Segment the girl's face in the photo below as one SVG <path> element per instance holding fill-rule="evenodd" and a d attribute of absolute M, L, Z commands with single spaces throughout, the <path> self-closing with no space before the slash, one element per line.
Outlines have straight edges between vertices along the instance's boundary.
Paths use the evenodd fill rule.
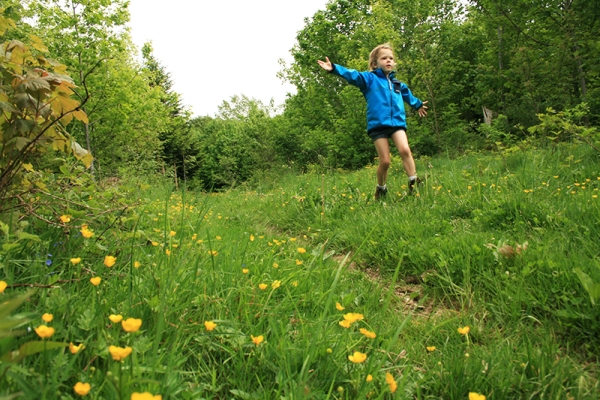
<path fill-rule="evenodd" d="M 396 65 L 394 60 L 394 56 L 392 50 L 384 48 L 380 50 L 377 60 L 377 68 L 381 68 L 383 72 L 387 75 L 392 72 Z"/>

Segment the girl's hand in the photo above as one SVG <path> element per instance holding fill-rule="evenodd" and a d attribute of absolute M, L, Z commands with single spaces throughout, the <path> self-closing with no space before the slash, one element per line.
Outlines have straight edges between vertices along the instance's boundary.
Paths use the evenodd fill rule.
<path fill-rule="evenodd" d="M 424 101 L 426 102 L 423 102 L 422 106 L 417 110 L 420 117 L 423 117 L 427 115 L 427 111 L 428 107 L 425 105 L 429 102 L 428 101 Z"/>
<path fill-rule="evenodd" d="M 333 70 L 333 66 L 328 57 L 325 58 L 326 61 L 317 60 L 318 63 L 320 67 L 329 72 L 330 72 Z"/>

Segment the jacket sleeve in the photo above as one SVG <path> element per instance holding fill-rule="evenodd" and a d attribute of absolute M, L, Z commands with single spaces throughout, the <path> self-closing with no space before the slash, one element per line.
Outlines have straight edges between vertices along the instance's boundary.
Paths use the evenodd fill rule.
<path fill-rule="evenodd" d="M 402 83 L 401 86 L 401 94 L 404 101 L 404 102 L 408 103 L 411 107 L 415 109 L 419 109 L 423 104 L 423 102 L 414 96 L 406 84 Z"/>
<path fill-rule="evenodd" d="M 366 90 L 368 88 L 370 81 L 368 72 L 361 72 L 351 69 L 349 69 L 337 64 L 333 64 L 334 69 L 330 72 L 343 78 L 350 84 L 357 87 L 362 90 Z"/>

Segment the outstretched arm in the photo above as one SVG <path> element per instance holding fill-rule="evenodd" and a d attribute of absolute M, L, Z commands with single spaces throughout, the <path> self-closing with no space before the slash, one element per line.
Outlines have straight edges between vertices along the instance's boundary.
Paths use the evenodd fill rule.
<path fill-rule="evenodd" d="M 422 106 L 417 110 L 420 117 L 423 117 L 427 115 L 427 111 L 428 107 L 425 105 L 429 102 L 428 101 L 424 101 L 422 104 Z"/>
<path fill-rule="evenodd" d="M 325 57 L 325 61 L 317 60 L 318 65 L 328 72 L 332 73 L 341 77 L 345 79 L 349 83 L 363 90 L 368 86 L 368 81 L 370 73 L 363 73 L 352 69 L 348 69 L 340 65 L 331 63 L 328 57 Z"/>
<path fill-rule="evenodd" d="M 331 72 L 333 69 L 333 65 L 330 61 L 328 57 L 324 57 L 326 61 L 317 60 L 317 64 L 318 63 L 320 67 L 329 72 Z"/>

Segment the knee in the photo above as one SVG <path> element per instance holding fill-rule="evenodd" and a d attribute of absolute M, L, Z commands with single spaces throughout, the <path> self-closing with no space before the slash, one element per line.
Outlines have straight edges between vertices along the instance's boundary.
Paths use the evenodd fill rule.
<path fill-rule="evenodd" d="M 412 155 L 411 152 L 411 151 L 409 146 L 402 146 L 398 149 L 400 155 L 403 159 Z"/>
<path fill-rule="evenodd" d="M 379 167 L 385 169 L 386 171 L 389 167 L 391 163 L 391 162 L 390 158 L 386 158 L 384 159 L 380 159 L 379 162 Z"/>

